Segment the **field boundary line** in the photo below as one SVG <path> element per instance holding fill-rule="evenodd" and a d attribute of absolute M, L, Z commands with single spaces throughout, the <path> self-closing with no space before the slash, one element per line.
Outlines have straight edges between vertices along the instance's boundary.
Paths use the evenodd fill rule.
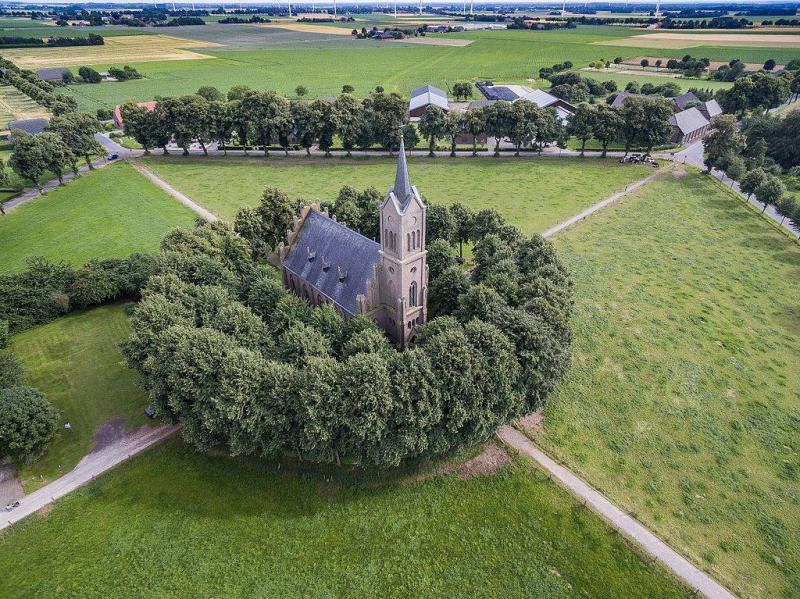
<path fill-rule="evenodd" d="M 698 568 L 637 520 L 616 506 L 602 494 L 567 468 L 559 464 L 540 449 L 524 434 L 511 426 L 505 425 L 498 429 L 497 436 L 505 444 L 521 454 L 533 459 L 556 483 L 570 493 L 593 512 L 662 565 L 667 568 L 692 589 L 710 599 L 736 599 L 735 595 L 709 575 Z"/>
<path fill-rule="evenodd" d="M 657 171 L 633 183 L 626 185 L 625 189 L 610 196 L 593 205 L 581 212 L 561 222 L 542 233 L 542 237 L 546 239 L 558 233 L 583 220 L 602 209 L 616 202 L 631 192 L 649 183 L 666 172 L 665 170 L 657 170 Z"/>
<path fill-rule="evenodd" d="M 220 220 L 219 217 L 203 207 L 187 196 L 174 188 L 145 166 L 136 161 L 129 161 L 130 164 L 141 174 L 168 194 L 209 222 L 215 222 Z"/>

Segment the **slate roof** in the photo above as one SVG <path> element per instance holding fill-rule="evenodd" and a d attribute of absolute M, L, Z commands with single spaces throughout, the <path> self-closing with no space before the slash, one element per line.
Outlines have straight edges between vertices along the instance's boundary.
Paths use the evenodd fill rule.
<path fill-rule="evenodd" d="M 672 98 L 679 111 L 685 110 L 688 104 L 693 102 L 698 103 L 700 102 L 699 98 L 692 92 L 688 92 L 686 93 Z"/>
<path fill-rule="evenodd" d="M 684 134 L 688 134 L 701 128 L 708 125 L 709 122 L 703 115 L 697 107 L 692 108 L 679 112 L 673 115 L 670 120 L 671 124 L 676 127 Z"/>
<path fill-rule="evenodd" d="M 404 212 L 413 197 L 413 191 L 409 176 L 406 156 L 404 146 L 404 141 L 401 135 L 395 182 L 392 191 L 399 204 L 400 211 Z"/>
<path fill-rule="evenodd" d="M 511 89 L 507 86 L 493 86 L 491 87 L 486 87 L 485 92 L 487 96 L 487 99 L 498 100 L 502 100 L 512 102 L 520 97 Z"/>
<path fill-rule="evenodd" d="M 380 260 L 380 244 L 367 238 L 317 211 L 312 209 L 307 215 L 295 241 L 283 262 L 283 266 L 331 299 L 349 315 L 354 316 L 357 312 L 356 298 L 365 291 L 367 282 L 373 277 L 374 267 Z M 340 281 L 340 274 L 345 276 Z"/>
<path fill-rule="evenodd" d="M 524 95 L 520 99 L 529 101 L 542 108 L 555 104 L 560 99 L 545 91 L 540 89 L 535 89 L 529 93 Z"/>
<path fill-rule="evenodd" d="M 441 89 L 431 85 L 425 85 L 414 89 L 411 92 L 410 97 L 414 97 L 425 94 L 433 94 L 445 97 L 446 99 L 447 94 Z"/>
<path fill-rule="evenodd" d="M 66 68 L 42 68 L 44 69 L 39 69 L 35 72 L 40 78 L 46 81 L 61 81 L 64 73 L 68 72 L 70 70 Z"/>
<path fill-rule="evenodd" d="M 632 94 L 628 92 L 622 91 L 617 94 L 612 102 L 611 106 L 617 108 L 622 106 L 628 97 L 637 94 Z"/>
<path fill-rule="evenodd" d="M 715 99 L 713 99 L 704 103 L 699 107 L 701 111 L 707 119 L 711 119 L 723 113 L 721 107 Z"/>
<path fill-rule="evenodd" d="M 32 134 L 38 134 L 43 132 L 49 123 L 49 118 L 34 118 L 30 119 L 13 120 L 9 125 L 9 130 L 22 130 Z"/>
<path fill-rule="evenodd" d="M 481 99 L 477 99 L 479 100 L 474 100 L 469 103 L 467 110 L 471 110 L 488 106 L 493 105 L 497 100 Z"/>

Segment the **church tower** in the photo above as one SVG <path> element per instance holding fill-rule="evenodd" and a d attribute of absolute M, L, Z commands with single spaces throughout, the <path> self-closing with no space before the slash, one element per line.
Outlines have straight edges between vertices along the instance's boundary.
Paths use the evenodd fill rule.
<path fill-rule="evenodd" d="M 415 186 L 411 186 L 402 135 L 394 185 L 388 192 L 380 208 L 381 230 L 381 278 L 380 283 L 381 303 L 386 307 L 384 317 L 384 328 L 400 347 L 406 347 L 416 335 L 417 328 L 426 322 L 427 316 L 428 276 L 426 257 L 426 208 Z"/>

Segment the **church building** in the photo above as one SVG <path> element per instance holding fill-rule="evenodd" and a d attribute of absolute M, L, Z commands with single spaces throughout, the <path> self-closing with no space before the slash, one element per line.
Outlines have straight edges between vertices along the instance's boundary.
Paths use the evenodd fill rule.
<path fill-rule="evenodd" d="M 380 207 L 380 244 L 338 222 L 317 204 L 303 207 L 278 252 L 285 287 L 314 305 L 329 304 L 347 318 L 362 315 L 376 322 L 399 347 L 406 348 L 427 318 L 428 273 L 426 259 L 426 208 L 416 188 L 410 181 L 402 139 L 394 185 L 388 192 Z"/>

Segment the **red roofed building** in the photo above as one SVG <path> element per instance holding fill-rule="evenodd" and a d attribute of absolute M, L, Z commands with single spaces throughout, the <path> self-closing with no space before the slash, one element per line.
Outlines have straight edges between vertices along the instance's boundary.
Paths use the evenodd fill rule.
<path fill-rule="evenodd" d="M 116 105 L 113 111 L 113 119 L 115 123 L 118 127 L 123 127 L 123 120 L 121 114 L 121 105 Z M 156 101 L 149 101 L 147 102 L 138 102 L 137 106 L 143 107 L 149 111 L 153 111 L 156 106 Z"/>

